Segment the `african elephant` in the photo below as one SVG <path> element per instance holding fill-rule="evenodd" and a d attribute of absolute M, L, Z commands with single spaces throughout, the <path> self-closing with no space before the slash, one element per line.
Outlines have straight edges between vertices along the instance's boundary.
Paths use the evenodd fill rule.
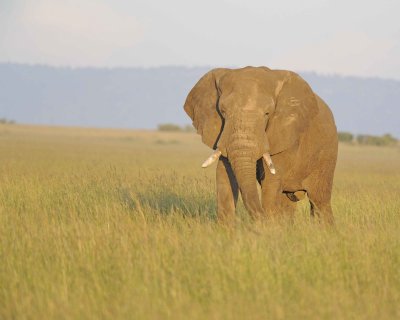
<path fill-rule="evenodd" d="M 280 70 L 272 70 L 266 67 L 247 67 L 238 69 L 217 68 L 210 71 L 201 78 L 188 94 L 184 107 L 205 144 L 216 151 L 203 163 L 204 168 L 219 159 L 216 170 L 218 218 L 224 220 L 234 217 L 239 190 L 246 208 L 250 215 L 255 218 L 281 215 L 284 211 L 293 213 L 297 202 L 307 194 L 310 204 L 312 216 L 317 215 L 323 222 L 330 223 L 334 222 L 330 201 L 338 148 L 337 131 L 332 113 L 322 99 L 315 94 L 307 83 L 295 72 Z M 261 187 L 261 202 L 257 188 L 257 180 Z"/>

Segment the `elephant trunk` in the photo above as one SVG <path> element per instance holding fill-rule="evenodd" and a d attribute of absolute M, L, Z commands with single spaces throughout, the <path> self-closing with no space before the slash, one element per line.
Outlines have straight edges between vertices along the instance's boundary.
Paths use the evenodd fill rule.
<path fill-rule="evenodd" d="M 260 202 L 260 200 L 257 188 L 256 171 L 257 152 L 256 143 L 256 139 L 246 136 L 245 139 L 239 137 L 235 139 L 235 134 L 230 142 L 228 150 L 228 157 L 231 164 L 239 186 L 245 207 L 253 218 L 257 218 L 263 216 L 264 212 Z"/>

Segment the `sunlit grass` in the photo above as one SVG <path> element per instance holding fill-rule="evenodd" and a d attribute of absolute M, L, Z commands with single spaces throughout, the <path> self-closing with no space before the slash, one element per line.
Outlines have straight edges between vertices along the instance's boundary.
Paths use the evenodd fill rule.
<path fill-rule="evenodd" d="M 215 222 L 215 169 L 203 170 L 199 166 L 211 151 L 201 145 L 199 136 L 188 133 L 137 132 L 126 130 L 109 130 L 0 126 L 0 319 L 26 318 L 31 319 L 65 318 L 94 319 L 102 318 L 157 319 L 396 319 L 400 316 L 400 150 L 396 148 L 341 146 L 333 198 L 337 229 L 326 229 L 309 219 L 307 203 L 301 204 L 293 224 L 251 222 L 241 204 L 235 228 L 228 228 Z"/>

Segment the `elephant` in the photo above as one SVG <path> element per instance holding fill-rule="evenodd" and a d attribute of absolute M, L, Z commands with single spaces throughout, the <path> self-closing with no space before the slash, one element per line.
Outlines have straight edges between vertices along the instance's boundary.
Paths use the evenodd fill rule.
<path fill-rule="evenodd" d="M 285 70 L 275 70 L 264 67 L 247 67 L 235 69 L 217 68 L 206 73 L 194 86 L 189 93 L 184 104 L 184 110 L 192 120 L 193 125 L 202 138 L 202 143 L 215 150 L 203 164 L 206 168 L 212 163 L 218 161 L 216 171 L 217 203 L 217 219 L 230 221 L 234 220 L 239 191 L 246 209 L 253 219 L 283 217 L 288 213 L 292 216 L 296 208 L 296 202 L 304 198 L 306 194 L 310 203 L 310 213 L 312 217 L 317 216 L 322 223 L 333 224 L 334 220 L 331 205 L 332 186 L 338 151 L 338 142 L 336 125 L 331 111 L 325 102 L 315 93 L 304 79 L 294 72 Z M 257 182 L 261 187 L 261 201 L 258 189 Z"/>

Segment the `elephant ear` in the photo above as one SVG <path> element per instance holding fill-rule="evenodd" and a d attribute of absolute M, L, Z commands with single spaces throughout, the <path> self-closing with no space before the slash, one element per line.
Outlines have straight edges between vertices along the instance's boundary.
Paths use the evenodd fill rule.
<path fill-rule="evenodd" d="M 317 115 L 318 111 L 317 101 L 315 95 L 309 85 L 298 75 L 292 72 L 287 72 L 283 82 L 278 83 L 275 111 L 268 124 L 266 131 L 270 146 L 270 151 L 271 155 L 279 153 L 295 145 L 299 140 L 302 134 L 310 124 L 311 119 Z"/>
<path fill-rule="evenodd" d="M 219 94 L 218 91 L 218 84 L 219 80 L 229 69 L 218 68 L 210 71 L 203 76 L 191 90 L 186 99 L 184 106 L 185 111 L 193 121 L 193 125 L 196 129 L 198 134 L 202 135 L 202 141 L 208 146 L 215 149 L 220 135 L 222 131 L 223 121 L 217 106 Z"/>

